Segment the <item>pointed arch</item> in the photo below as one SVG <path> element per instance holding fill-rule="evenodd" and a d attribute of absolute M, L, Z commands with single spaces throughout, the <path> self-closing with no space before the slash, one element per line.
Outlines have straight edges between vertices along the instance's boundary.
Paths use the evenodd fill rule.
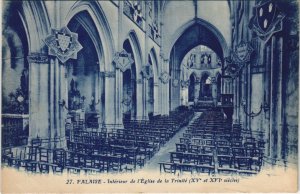
<path fill-rule="evenodd" d="M 206 76 L 210 77 L 211 76 L 211 72 L 207 71 L 203 71 L 202 73 L 201 71 L 200 79 L 202 80 L 203 77 Z"/>
<path fill-rule="evenodd" d="M 21 20 L 25 30 L 29 53 L 34 52 L 46 52 L 46 47 L 43 41 L 50 31 L 50 22 L 48 14 L 45 5 L 43 1 L 23 1 L 21 2 L 15 1 L 13 2 L 5 2 L 3 5 L 3 22 L 4 20 L 3 27 L 9 19 L 8 19 L 11 15 L 12 12 L 17 12 Z"/>
<path fill-rule="evenodd" d="M 152 47 L 149 54 L 149 57 L 152 63 L 153 75 L 153 96 L 154 100 L 153 105 L 153 115 L 155 115 L 159 114 L 159 106 L 160 102 L 159 93 L 159 78 L 158 62 L 156 53 L 154 47 Z"/>
<path fill-rule="evenodd" d="M 115 52 L 114 40 L 112 34 L 111 29 L 109 25 L 103 10 L 101 6 L 98 1 L 77 1 L 71 8 L 67 15 L 66 16 L 65 21 L 65 25 L 67 25 L 74 16 L 79 13 L 83 11 L 86 11 L 92 19 L 92 20 L 96 27 L 97 32 L 93 32 L 95 37 L 95 33 L 97 33 L 101 40 L 103 55 L 103 59 L 99 62 L 105 65 L 100 65 L 101 71 L 112 71 L 114 70 L 114 66 L 112 64 L 113 56 Z"/>
<path fill-rule="evenodd" d="M 170 43 L 166 48 L 165 53 L 166 51 L 166 56 L 171 56 L 172 49 L 175 44 L 179 38 L 183 35 L 185 31 L 194 26 L 199 26 L 204 29 L 205 29 L 210 33 L 213 35 L 213 36 L 217 41 L 221 49 L 219 52 L 215 51 L 219 56 L 222 60 L 223 57 L 228 55 L 229 51 L 229 50 L 228 46 L 224 37 L 221 33 L 215 26 L 208 22 L 202 19 L 198 18 L 194 18 L 180 27 L 176 31 L 172 36 Z M 212 49 L 214 47 L 213 45 Z M 216 43 L 211 43 L 214 44 Z"/>
<path fill-rule="evenodd" d="M 149 55 L 151 59 L 153 68 L 153 74 L 155 83 L 158 83 L 159 71 L 158 66 L 158 62 L 156 52 L 153 46 L 150 51 Z"/>
<path fill-rule="evenodd" d="M 91 40 L 96 51 L 97 56 L 98 60 L 99 68 L 101 72 L 105 71 L 105 61 L 104 52 L 105 52 L 103 47 L 101 38 L 99 37 L 99 33 L 97 33 L 97 28 L 91 16 L 88 11 L 84 10 L 79 12 L 71 18 L 71 19 L 67 25 L 72 32 L 76 32 L 80 35 L 77 31 L 81 27 L 84 29 Z M 78 37 L 81 38 L 83 37 Z"/>
<path fill-rule="evenodd" d="M 221 70 L 217 71 L 215 73 L 215 78 L 219 77 L 220 75 L 221 77 Z"/>
<path fill-rule="evenodd" d="M 133 53 L 135 61 L 136 73 L 136 80 L 141 79 L 141 70 L 143 63 L 142 59 L 143 59 L 140 43 L 137 36 L 136 32 L 133 30 L 131 30 L 128 34 L 128 35 L 126 39 L 128 39 L 130 43 Z"/>

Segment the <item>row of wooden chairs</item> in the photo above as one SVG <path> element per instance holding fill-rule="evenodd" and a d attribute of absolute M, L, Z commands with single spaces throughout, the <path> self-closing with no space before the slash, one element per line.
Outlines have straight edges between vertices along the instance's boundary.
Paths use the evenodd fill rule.
<path fill-rule="evenodd" d="M 217 110 L 210 110 L 203 113 L 199 118 L 195 119 L 193 123 L 189 125 L 186 131 L 180 139 L 180 143 L 176 143 L 176 152 L 170 152 L 170 162 L 160 162 L 160 170 L 166 172 L 174 173 L 188 171 L 192 173 L 194 172 L 198 173 L 205 172 L 209 174 L 214 173 L 227 173 L 252 174 L 256 174 L 261 170 L 264 146 L 264 141 L 258 141 L 252 137 L 243 137 L 240 129 L 235 129 L 233 132 L 233 127 L 230 129 L 219 126 L 225 125 L 228 126 L 228 121 L 224 119 L 222 114 Z M 195 162 L 195 158 L 203 156 L 207 157 L 206 169 L 202 165 L 202 163 Z M 234 128 L 241 127 L 236 125 L 235 124 Z M 211 157 L 211 161 L 207 159 Z"/>
<path fill-rule="evenodd" d="M 78 172 L 78 169 L 90 167 L 90 169 L 95 168 L 101 171 L 109 171 L 113 169 L 118 169 L 118 171 L 129 170 L 135 170 L 137 166 L 142 167 L 146 161 L 152 157 L 166 141 L 178 131 L 179 125 L 177 121 L 172 118 L 179 117 L 173 115 L 178 114 L 191 119 L 193 113 L 190 110 L 185 112 L 178 112 L 173 114 L 169 117 L 165 117 L 163 116 L 152 121 L 128 121 L 124 122 L 125 129 L 115 129 L 109 132 L 105 131 L 97 132 L 89 131 L 83 127 L 82 129 L 74 128 L 72 124 L 68 126 L 70 129 L 67 134 L 67 145 L 70 157 L 69 158 L 68 168 L 74 167 L 73 172 Z M 109 158 L 105 163 L 99 161 L 99 157 L 103 159 L 111 157 L 111 161 Z M 117 157 L 118 162 L 114 161 L 115 157 Z M 108 166 L 115 166 L 112 168 Z"/>

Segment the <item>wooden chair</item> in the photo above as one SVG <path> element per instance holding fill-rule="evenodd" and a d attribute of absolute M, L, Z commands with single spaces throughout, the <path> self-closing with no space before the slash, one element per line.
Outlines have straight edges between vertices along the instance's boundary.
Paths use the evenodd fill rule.
<path fill-rule="evenodd" d="M 21 166 L 26 168 L 24 169 L 28 172 L 36 173 L 37 171 L 37 163 L 38 165 L 37 159 L 38 147 L 30 146 L 25 148 L 25 158 L 21 160 Z"/>
<path fill-rule="evenodd" d="M 65 161 L 66 157 L 65 150 L 63 149 L 54 149 L 53 152 L 53 159 L 52 170 L 54 174 L 58 174 L 59 172 L 59 174 L 63 173 L 63 171 L 65 167 Z"/>
<path fill-rule="evenodd" d="M 39 168 L 39 172 L 42 173 L 49 173 L 50 165 L 51 165 L 50 162 L 50 150 L 45 148 L 40 147 L 39 150 L 39 162 L 38 164 Z"/>
<path fill-rule="evenodd" d="M 176 165 L 175 163 L 161 162 L 159 163 L 160 167 L 160 172 L 162 172 L 162 171 L 166 173 L 170 173 L 175 174 L 176 172 Z"/>
<path fill-rule="evenodd" d="M 174 152 L 172 153 L 170 153 L 170 162 L 173 163 L 182 163 L 183 159 L 184 158 L 182 153 Z"/>
<path fill-rule="evenodd" d="M 187 146 L 185 144 L 181 144 L 180 142 L 180 144 L 176 143 L 176 152 L 186 152 L 187 150 Z"/>

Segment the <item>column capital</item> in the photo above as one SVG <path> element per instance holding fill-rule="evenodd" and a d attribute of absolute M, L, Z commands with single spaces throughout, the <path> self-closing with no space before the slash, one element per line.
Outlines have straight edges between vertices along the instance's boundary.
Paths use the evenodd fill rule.
<path fill-rule="evenodd" d="M 48 63 L 49 61 L 49 56 L 43 53 L 39 53 L 33 52 L 35 53 L 29 53 L 31 54 L 27 56 L 27 59 L 29 63 Z"/>
<path fill-rule="evenodd" d="M 211 77 L 211 82 L 212 84 L 216 84 L 217 82 L 216 77 Z"/>
<path fill-rule="evenodd" d="M 106 77 L 113 78 L 116 76 L 115 71 L 107 71 L 103 72 L 100 72 L 100 76 L 102 77 Z"/>

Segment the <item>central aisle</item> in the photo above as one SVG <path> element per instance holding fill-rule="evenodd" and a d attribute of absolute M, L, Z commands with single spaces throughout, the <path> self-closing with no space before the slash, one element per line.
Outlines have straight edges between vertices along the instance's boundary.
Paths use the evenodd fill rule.
<path fill-rule="evenodd" d="M 145 165 L 145 167 L 141 169 L 142 171 L 146 170 L 147 171 L 154 171 L 158 172 L 159 170 L 159 162 L 165 162 L 170 160 L 170 156 L 169 152 L 177 150 L 176 149 L 176 143 L 179 143 L 180 141 L 180 137 L 182 137 L 184 132 L 186 131 L 188 125 L 189 125 L 197 118 L 203 113 L 201 112 L 195 112 L 194 116 L 187 126 L 184 127 L 173 137 L 162 147 L 160 149 Z"/>

